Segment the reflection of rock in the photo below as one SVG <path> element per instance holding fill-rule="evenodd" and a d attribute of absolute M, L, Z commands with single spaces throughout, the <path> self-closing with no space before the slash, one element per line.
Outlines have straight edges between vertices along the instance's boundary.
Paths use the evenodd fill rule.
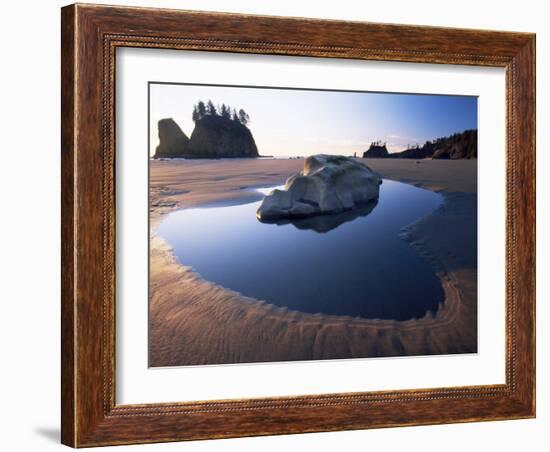
<path fill-rule="evenodd" d="M 166 158 L 183 157 L 187 151 L 189 139 L 174 120 L 171 118 L 160 119 L 158 123 L 159 144 L 156 149 L 155 158 Z"/>
<path fill-rule="evenodd" d="M 301 172 L 289 178 L 286 183 L 285 190 L 273 190 L 271 194 L 265 197 L 257 212 L 257 216 L 260 221 L 274 221 L 284 218 L 300 218 L 323 214 L 331 214 L 338 213 L 353 209 L 359 204 L 378 199 L 381 177 L 367 166 L 351 158 L 340 156 L 321 155 L 309 156 L 305 161 L 304 168 Z"/>
<path fill-rule="evenodd" d="M 319 233 L 325 233 L 337 228 L 338 227 L 343 224 L 354 220 L 359 217 L 363 217 L 369 215 L 376 206 L 379 201 L 375 200 L 360 205 L 352 210 L 345 211 L 340 213 L 328 215 L 318 215 L 302 218 L 287 218 L 272 222 L 278 225 L 285 225 L 290 224 L 298 229 L 305 230 L 312 230 Z"/>

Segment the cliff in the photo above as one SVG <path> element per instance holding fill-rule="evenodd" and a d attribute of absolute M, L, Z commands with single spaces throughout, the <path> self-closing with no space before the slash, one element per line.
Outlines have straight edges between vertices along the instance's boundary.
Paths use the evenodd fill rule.
<path fill-rule="evenodd" d="M 477 153 L 478 137 L 476 128 L 459 134 L 455 134 L 447 138 L 436 141 L 432 158 L 437 159 L 468 159 L 477 158 Z"/>

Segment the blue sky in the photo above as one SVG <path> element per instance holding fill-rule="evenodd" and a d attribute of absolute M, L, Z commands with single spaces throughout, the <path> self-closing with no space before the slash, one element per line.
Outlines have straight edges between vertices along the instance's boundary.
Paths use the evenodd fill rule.
<path fill-rule="evenodd" d="M 317 153 L 352 155 L 355 151 L 359 156 L 372 141 L 381 140 L 386 142 L 390 153 L 404 150 L 408 145 L 421 144 L 428 140 L 477 127 L 477 98 L 472 96 L 453 96 L 422 94 L 402 94 L 334 91 L 316 91 L 285 89 L 164 84 L 150 84 L 150 155 L 154 154 L 158 141 L 157 121 L 163 118 L 172 117 L 189 137 L 194 125 L 191 119 L 193 105 L 199 100 L 211 100 L 216 104 L 224 103 L 247 111 L 251 119 L 249 127 L 252 132 L 261 155 L 286 156 L 305 156 Z"/>

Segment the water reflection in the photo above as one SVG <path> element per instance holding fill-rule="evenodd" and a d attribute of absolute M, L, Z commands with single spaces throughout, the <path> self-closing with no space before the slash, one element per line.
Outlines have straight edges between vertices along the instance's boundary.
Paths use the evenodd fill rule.
<path fill-rule="evenodd" d="M 193 267 L 204 279 L 254 298 L 302 312 L 402 320 L 424 316 L 427 311 L 435 312 L 444 295 L 441 283 L 427 262 L 420 258 L 411 246 L 398 237 L 402 228 L 427 215 L 441 204 L 441 195 L 409 185 L 386 180 L 381 184 L 379 201 L 338 215 L 326 215 L 274 224 L 261 223 L 255 218 L 260 202 L 204 208 L 186 209 L 169 213 L 156 230 L 172 247 L 181 264 Z"/>
<path fill-rule="evenodd" d="M 369 215 L 376 206 L 379 201 L 376 200 L 360 205 L 351 210 L 346 211 L 336 214 L 319 215 L 303 218 L 286 218 L 274 221 L 268 221 L 264 220 L 261 222 L 275 224 L 280 226 L 289 224 L 292 225 L 298 229 L 306 230 L 307 229 L 312 230 L 318 233 L 326 233 L 340 226 L 345 223 L 350 222 L 359 217 L 363 217 Z"/>

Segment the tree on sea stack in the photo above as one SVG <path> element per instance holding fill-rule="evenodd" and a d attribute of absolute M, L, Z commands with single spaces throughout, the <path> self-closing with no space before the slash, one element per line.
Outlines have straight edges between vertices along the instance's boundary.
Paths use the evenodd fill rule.
<path fill-rule="evenodd" d="M 192 118 L 193 122 L 197 123 L 196 122 L 200 119 L 198 108 L 197 105 L 194 105 L 193 109 Z"/>
<path fill-rule="evenodd" d="M 236 109 L 224 103 L 216 107 L 212 100 L 208 100 L 206 104 L 201 100 L 193 106 L 192 119 L 195 123 L 206 116 L 215 116 L 238 122 L 245 127 L 250 121 L 250 115 L 242 108 L 237 111 Z"/>
<path fill-rule="evenodd" d="M 217 114 L 217 112 L 216 108 L 211 100 L 208 100 L 206 107 L 206 113 L 207 115 L 211 115 L 213 116 Z"/>
<path fill-rule="evenodd" d="M 203 101 L 202 100 L 197 103 L 198 116 L 199 118 L 200 119 L 206 115 L 206 107 Z"/>
<path fill-rule="evenodd" d="M 230 119 L 231 117 L 231 109 L 227 106 L 224 104 L 222 104 L 221 109 L 221 116 L 227 119 Z"/>
<path fill-rule="evenodd" d="M 246 126 L 249 123 L 250 119 L 249 115 L 242 109 L 240 109 L 238 114 L 239 116 L 239 121 L 240 121 L 242 125 Z"/>

